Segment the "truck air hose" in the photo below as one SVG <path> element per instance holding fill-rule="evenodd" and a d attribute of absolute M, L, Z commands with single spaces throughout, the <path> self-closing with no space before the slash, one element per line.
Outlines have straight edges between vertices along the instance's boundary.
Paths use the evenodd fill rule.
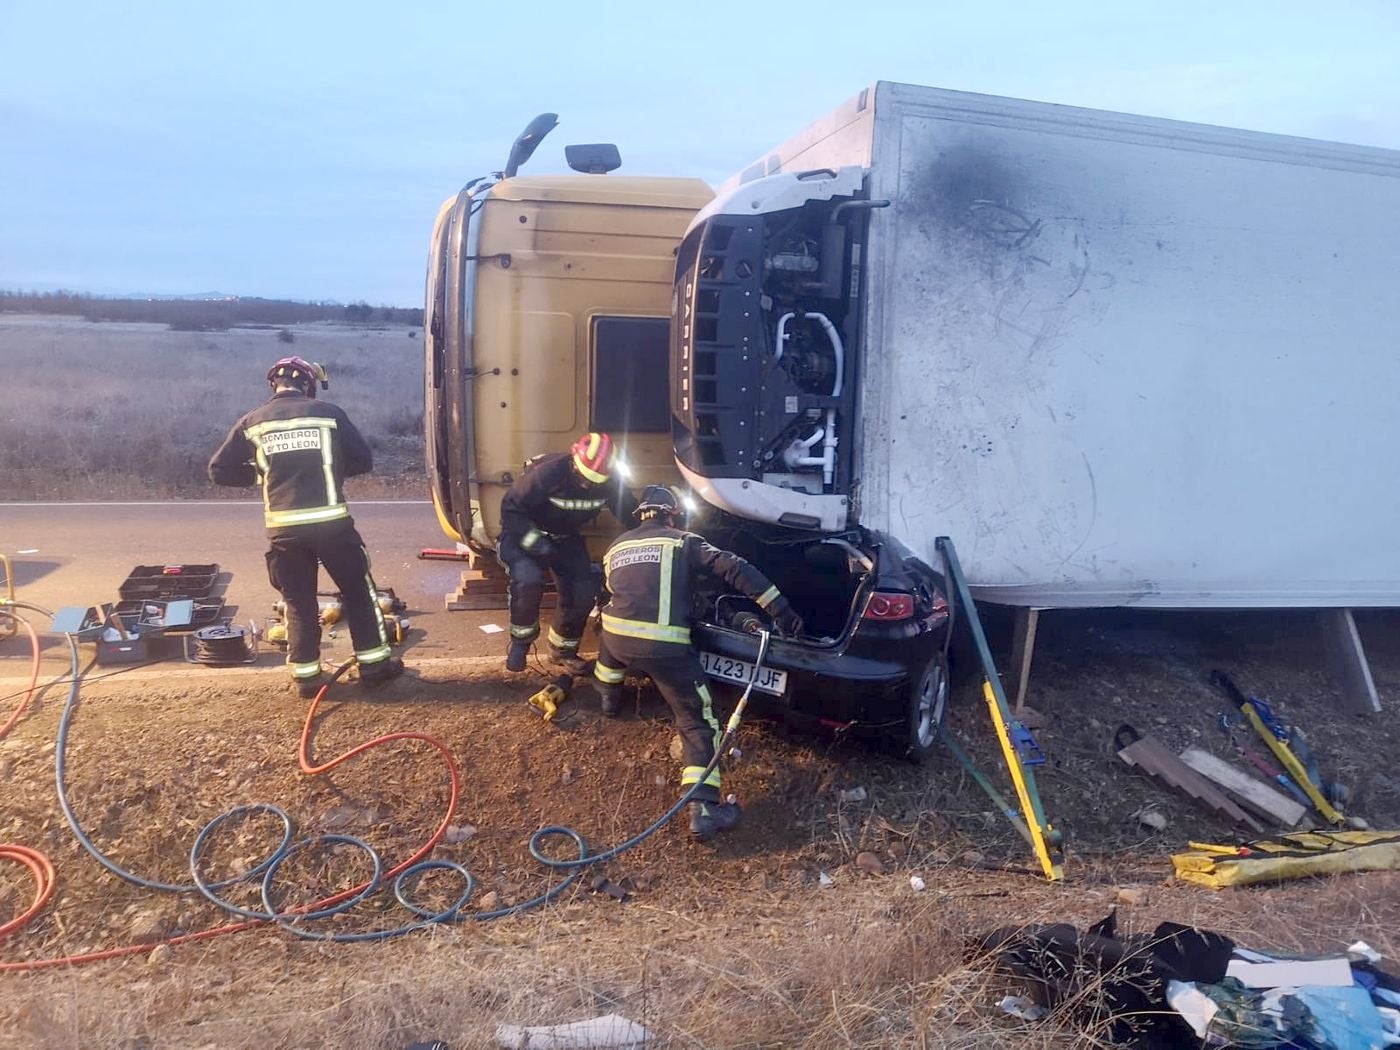
<path fill-rule="evenodd" d="M 66 779 L 66 748 L 81 686 L 77 641 L 69 634 L 73 678 L 61 717 L 55 759 L 56 784 L 61 808 L 81 846 L 108 871 L 137 886 L 168 892 L 198 892 L 240 921 L 167 939 L 163 944 L 178 945 L 273 923 L 300 938 L 340 943 L 384 941 L 440 923 L 491 920 L 530 910 L 553 900 L 578 881 L 587 867 L 613 858 L 643 842 L 673 818 L 694 797 L 732 741 L 768 647 L 769 635 L 763 632 L 754 675 L 736 707 L 712 759 L 696 783 L 656 822 L 626 842 L 598 854 L 589 854 L 585 838 L 574 829 L 557 825 L 538 829 L 529 840 L 530 854 L 548 869 L 567 873 L 559 882 L 526 901 L 485 912 L 463 914 L 477 884 L 465 866 L 449 860 L 426 858 L 446 834 L 460 791 L 460 774 L 450 749 L 435 737 L 419 732 L 395 732 L 368 740 L 325 762 L 315 765 L 309 753 L 319 707 L 331 683 L 339 680 L 355 661 L 340 666 L 310 704 L 298 746 L 298 766 L 305 775 L 320 775 L 381 744 L 405 740 L 419 740 L 437 749 L 448 766 L 450 793 L 444 816 L 430 838 L 408 858 L 386 871 L 382 860 L 370 844 L 349 835 L 316 835 L 293 842 L 293 822 L 283 809 L 267 803 L 242 804 L 212 819 L 199 832 L 188 856 L 192 883 L 178 884 L 143 878 L 113 862 L 86 835 L 69 800 Z M 273 886 L 282 864 L 296 853 L 324 844 L 353 846 L 369 859 L 375 872 L 366 882 L 319 901 L 278 913 L 273 903 Z M 228 823 L 269 814 L 284 825 L 280 842 L 270 855 L 246 872 L 210 884 L 201 873 L 205 853 L 216 833 Z M 414 916 L 414 920 L 393 929 L 355 933 L 324 933 L 297 924 L 344 913 L 380 889 L 386 879 L 397 902 Z M 36 904 L 0 931 L 0 936 L 13 932 L 40 912 L 53 893 L 52 865 L 44 857 L 22 847 L 10 847 L 16 853 L 0 853 L 28 865 L 36 880 Z M 441 912 L 426 908 L 412 898 L 419 878 L 433 871 L 451 871 L 463 879 L 461 896 Z M 0 972 L 40 969 L 150 952 L 152 946 L 144 943 L 66 957 L 0 964 Z M 219 896 L 219 890 L 260 877 L 262 910 L 243 908 Z M 573 841 L 576 857 L 549 857 L 542 851 L 545 841 L 562 837 Z"/>

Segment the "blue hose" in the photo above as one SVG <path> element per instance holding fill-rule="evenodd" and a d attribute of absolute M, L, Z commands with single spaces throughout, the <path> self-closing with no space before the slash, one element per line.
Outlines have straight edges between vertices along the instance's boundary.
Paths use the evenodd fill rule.
<path fill-rule="evenodd" d="M 553 900 L 578 881 L 588 867 L 610 860 L 639 845 L 675 817 L 695 797 L 732 742 L 766 655 L 771 635 L 763 631 L 753 673 L 711 759 L 696 783 L 654 823 L 623 843 L 592 855 L 583 836 L 572 828 L 556 824 L 534 831 L 527 844 L 533 858 L 548 869 L 569 873 L 562 880 L 531 899 L 491 911 L 463 914 L 477 884 L 467 867 L 449 860 L 429 859 L 410 866 L 396 877 L 390 888 L 398 904 L 414 915 L 417 920 L 389 930 L 354 933 L 325 933 L 296 925 L 346 913 L 382 888 L 383 860 L 370 844 L 354 836 L 322 834 L 296 840 L 292 818 L 281 808 L 269 803 L 246 803 L 220 814 L 204 825 L 196 836 L 189 855 L 191 883 L 169 883 L 143 877 L 119 865 L 100 850 L 83 829 L 69 798 L 66 780 L 66 753 L 71 726 L 77 710 L 82 677 L 77 639 L 67 633 L 71 656 L 71 683 L 60 719 L 55 755 L 55 781 L 60 808 L 79 843 L 105 870 L 134 885 L 161 892 L 198 893 L 230 915 L 246 920 L 273 923 L 299 938 L 337 943 L 376 942 L 398 937 L 433 925 L 466 921 L 488 921 L 534 909 Z M 346 900 L 311 911 L 278 912 L 273 903 L 273 889 L 280 867 L 293 855 L 322 844 L 350 845 L 366 855 L 374 872 L 364 887 Z M 217 882 L 208 883 L 200 873 L 210 840 L 225 824 L 264 814 L 275 817 L 284 826 L 279 844 L 265 859 L 246 871 Z M 417 879 L 431 871 L 452 871 L 461 877 L 464 891 L 448 908 L 436 912 L 417 903 L 409 891 Z M 260 878 L 261 910 L 242 907 L 219 895 L 222 890 Z M 543 843 L 556 838 L 570 839 L 578 852 L 573 858 L 550 857 L 543 852 Z M 53 617 L 49 611 L 21 601 L 11 604 Z M 352 660 L 341 666 L 331 678 L 334 683 L 354 664 Z"/>

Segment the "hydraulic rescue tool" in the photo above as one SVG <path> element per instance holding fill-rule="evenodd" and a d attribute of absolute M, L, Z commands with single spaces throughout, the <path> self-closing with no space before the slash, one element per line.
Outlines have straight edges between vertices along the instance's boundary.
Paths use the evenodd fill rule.
<path fill-rule="evenodd" d="M 563 674 L 528 698 L 528 704 L 542 713 L 544 723 L 552 722 L 558 712 L 559 708 L 569 697 L 573 682 L 572 675 Z"/>
<path fill-rule="evenodd" d="M 1314 762 L 1314 769 L 1310 771 L 1305 759 L 1301 759 L 1289 742 L 1295 733 L 1274 717 L 1268 703 L 1253 696 L 1247 698 L 1226 673 L 1217 670 L 1212 673 L 1211 682 L 1223 690 L 1266 744 L 1297 786 L 1301 788 L 1317 812 L 1330 823 L 1337 825 L 1345 823 L 1346 817 L 1326 796 Z"/>
<path fill-rule="evenodd" d="M 953 582 L 957 603 L 965 612 L 982 671 L 982 695 L 987 705 L 1008 770 L 1020 802 L 1022 822 L 1029 832 L 1031 843 L 1047 880 L 1057 881 L 1063 878 L 1062 834 L 1050 825 L 1044 814 L 1032 766 L 1044 763 L 1044 756 L 1027 727 L 1012 717 L 972 595 L 950 537 L 938 537 L 935 545 L 943 556 Z M 999 799 L 1000 795 L 992 795 L 1010 819 L 1012 814 Z M 1012 822 L 1020 831 L 1020 826 L 1013 818 Z"/>

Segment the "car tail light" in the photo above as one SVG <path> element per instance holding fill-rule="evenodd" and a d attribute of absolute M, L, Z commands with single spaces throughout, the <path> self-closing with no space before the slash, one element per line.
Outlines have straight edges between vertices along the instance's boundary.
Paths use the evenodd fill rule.
<path fill-rule="evenodd" d="M 877 591 L 869 598 L 862 618 L 866 620 L 883 621 L 900 621 L 912 618 L 915 610 L 914 597 L 909 593 Z"/>

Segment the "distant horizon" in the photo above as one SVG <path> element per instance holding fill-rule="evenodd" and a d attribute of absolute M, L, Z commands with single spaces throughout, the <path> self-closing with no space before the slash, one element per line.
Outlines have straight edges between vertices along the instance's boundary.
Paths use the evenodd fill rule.
<path fill-rule="evenodd" d="M 236 300 L 252 300 L 313 306 L 341 306 L 366 305 L 376 309 L 410 310 L 423 308 L 421 302 L 407 305 L 384 302 L 372 302 L 362 299 L 347 301 L 336 299 L 317 299 L 286 295 L 261 295 L 218 292 L 198 292 L 194 293 L 166 292 L 105 293 L 68 287 L 35 285 L 26 287 L 0 287 L 0 295 L 34 296 L 65 295 L 77 298 L 110 301 L 173 301 L 212 302 Z"/>

